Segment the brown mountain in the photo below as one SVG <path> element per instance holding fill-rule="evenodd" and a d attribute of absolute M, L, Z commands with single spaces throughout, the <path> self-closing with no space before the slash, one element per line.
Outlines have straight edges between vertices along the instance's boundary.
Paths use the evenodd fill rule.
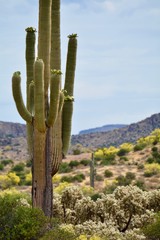
<path fill-rule="evenodd" d="M 150 134 L 154 129 L 159 128 L 160 128 L 160 113 L 151 116 L 137 123 L 134 123 L 127 126 L 126 127 L 107 132 L 98 132 L 94 133 L 84 134 L 73 135 L 72 138 L 72 145 L 80 144 L 85 147 L 97 148 L 102 147 L 108 147 L 112 145 L 117 146 L 125 142 L 130 142 L 134 143 L 138 138 L 144 137 Z"/>

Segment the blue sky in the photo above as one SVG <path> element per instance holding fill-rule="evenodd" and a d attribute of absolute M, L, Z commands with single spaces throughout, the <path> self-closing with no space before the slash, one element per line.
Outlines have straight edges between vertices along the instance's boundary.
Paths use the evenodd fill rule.
<path fill-rule="evenodd" d="M 72 133 L 75 134 L 84 129 L 96 127 L 108 124 L 124 123 L 128 124 L 139 121 L 154 114 L 160 112 L 160 0 L 61 0 L 61 17 L 62 67 L 62 71 L 65 72 L 65 63 L 67 47 L 67 35 L 73 33 L 78 33 L 78 54 L 76 74 L 74 112 Z M 11 78 L 13 72 L 20 70 L 22 74 L 22 85 L 24 100 L 25 98 L 25 34 L 24 29 L 29 26 L 33 26 L 37 28 L 38 22 L 38 0 L 0 0 L 1 9 L 0 22 L 1 35 L 0 40 L 0 64 L 1 68 L 0 105 L 0 120 L 4 121 L 19 122 L 23 123 L 23 121 L 17 112 L 13 99 L 11 89 Z"/>

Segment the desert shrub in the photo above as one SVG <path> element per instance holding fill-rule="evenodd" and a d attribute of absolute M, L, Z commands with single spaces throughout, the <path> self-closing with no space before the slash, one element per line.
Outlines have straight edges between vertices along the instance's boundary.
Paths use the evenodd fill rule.
<path fill-rule="evenodd" d="M 59 169 L 59 173 L 67 173 L 72 171 L 72 168 L 70 167 L 68 163 L 64 162 L 63 161 L 60 165 Z"/>
<path fill-rule="evenodd" d="M 131 143 L 124 143 L 120 145 L 120 149 L 124 149 L 128 152 L 132 151 L 133 149 L 133 144 Z"/>
<path fill-rule="evenodd" d="M 8 173 L 7 175 L 0 175 L 0 188 L 2 189 L 6 189 L 11 187 L 12 186 L 18 185 L 20 182 L 20 178 L 14 173 L 10 173 L 12 172 Z"/>
<path fill-rule="evenodd" d="M 27 160 L 26 165 L 26 167 L 30 168 L 32 165 L 32 161 L 31 160 Z"/>
<path fill-rule="evenodd" d="M 3 171 L 4 169 L 4 165 L 0 163 L 0 171 Z"/>
<path fill-rule="evenodd" d="M 103 179 L 104 179 L 102 175 L 98 174 L 96 174 L 95 179 L 97 181 L 103 181 Z"/>
<path fill-rule="evenodd" d="M 139 170 L 142 169 L 144 169 L 144 164 L 140 163 L 139 163 L 137 167 Z"/>
<path fill-rule="evenodd" d="M 145 168 L 144 175 L 146 177 L 150 177 L 154 175 L 156 175 L 160 173 L 160 165 L 157 163 L 153 163 L 151 164 L 145 164 Z"/>
<path fill-rule="evenodd" d="M 39 209 L 32 209 L 29 204 L 27 200 L 23 195 L 17 194 L 6 194 L 0 196 L 0 228 L 1 230 L 0 239 L 4 240 L 5 239 L 9 240 L 10 239 L 14 240 L 29 239 L 36 239 L 42 235 L 44 233 L 47 221 L 47 219 L 44 215 L 42 211 Z"/>
<path fill-rule="evenodd" d="M 1 161 L 1 165 L 2 164 L 5 166 L 11 164 L 13 164 L 13 160 L 9 159 L 5 159 Z"/>
<path fill-rule="evenodd" d="M 117 180 L 110 181 L 106 180 L 108 181 L 105 180 L 105 186 L 103 190 L 103 193 L 108 194 L 112 194 L 117 187 Z"/>
<path fill-rule="evenodd" d="M 68 183 L 75 182 L 81 182 L 85 179 L 85 175 L 81 173 L 78 174 L 73 176 L 64 176 L 61 178 L 61 182 L 70 182 Z"/>
<path fill-rule="evenodd" d="M 143 190 L 145 190 L 146 186 L 145 188 L 145 181 L 140 179 L 137 179 L 134 184 L 136 186 Z"/>
<path fill-rule="evenodd" d="M 69 165 L 71 168 L 76 167 L 80 164 L 79 162 L 75 160 L 76 161 L 71 160 L 73 161 L 70 161 Z"/>
<path fill-rule="evenodd" d="M 130 184 L 131 184 L 132 180 L 125 177 L 126 176 L 120 175 L 116 178 L 117 184 L 119 186 L 126 186 Z"/>
<path fill-rule="evenodd" d="M 131 172 L 127 172 L 126 174 L 126 178 L 132 180 L 134 180 L 136 178 L 135 173 Z"/>
<path fill-rule="evenodd" d="M 77 148 L 75 149 L 73 149 L 73 155 L 77 155 L 81 154 L 81 150 Z"/>
<path fill-rule="evenodd" d="M 20 164 L 16 164 L 16 165 L 12 167 L 11 171 L 16 172 L 20 172 L 24 171 L 24 167 L 25 167 L 24 163 L 18 163 Z"/>
<path fill-rule="evenodd" d="M 91 194 L 91 198 L 94 202 L 95 201 L 100 198 L 101 198 L 101 194 L 100 193 L 96 193 L 92 195 Z"/>
<path fill-rule="evenodd" d="M 71 176 L 62 176 L 60 181 L 63 182 L 68 182 L 69 183 L 74 182 L 73 177 Z"/>
<path fill-rule="evenodd" d="M 147 145 L 140 143 L 142 144 L 136 144 L 133 149 L 135 152 L 138 151 L 139 151 L 143 150 L 146 146 Z"/>
<path fill-rule="evenodd" d="M 115 160 L 114 162 L 115 158 L 115 155 L 106 155 L 103 160 L 101 160 L 100 164 L 102 165 L 106 165 L 104 166 L 115 164 Z"/>
<path fill-rule="evenodd" d="M 84 186 L 80 186 L 82 187 L 80 188 L 84 196 L 92 196 L 94 193 L 94 188 L 90 186 L 82 185 Z"/>
<path fill-rule="evenodd" d="M 55 183 L 59 183 L 61 179 L 61 176 L 59 174 L 55 174 L 52 178 L 52 182 Z"/>
<path fill-rule="evenodd" d="M 30 186 L 32 185 L 32 176 L 31 172 L 27 174 L 26 173 L 25 180 L 25 185 Z"/>
<path fill-rule="evenodd" d="M 120 160 L 128 161 L 128 158 L 126 156 L 122 156 L 121 155 Z"/>
<path fill-rule="evenodd" d="M 74 176 L 73 175 L 73 180 L 78 182 L 82 182 L 85 178 L 85 175 L 82 173 L 80 173 L 78 174 Z"/>
<path fill-rule="evenodd" d="M 85 166 L 91 165 L 90 164 L 90 160 L 86 159 L 82 159 L 80 162 L 80 164 L 84 165 Z"/>
<path fill-rule="evenodd" d="M 63 194 L 62 193 L 65 189 L 66 188 L 72 186 L 72 184 L 67 182 L 61 182 L 61 184 L 60 182 L 58 186 L 54 188 L 54 192 L 59 194 Z"/>
<path fill-rule="evenodd" d="M 152 150 L 151 148 L 152 152 L 158 152 L 158 148 L 154 146 L 153 148 L 152 146 Z"/>
<path fill-rule="evenodd" d="M 123 148 L 121 148 L 117 153 L 117 154 L 119 157 L 123 156 L 127 153 L 129 152 L 125 149 Z"/>
<path fill-rule="evenodd" d="M 113 175 L 113 174 L 110 170 L 106 169 L 104 173 L 104 176 L 107 177 L 112 177 Z"/>
<path fill-rule="evenodd" d="M 160 212 L 156 214 L 153 222 L 147 225 L 143 228 L 143 231 L 148 240 L 160 240 Z"/>
<path fill-rule="evenodd" d="M 19 176 L 15 175 L 17 174 L 13 172 L 11 172 L 7 174 L 7 176 L 11 181 L 11 185 L 18 185 L 20 182 L 20 180 Z"/>
<path fill-rule="evenodd" d="M 76 239 L 76 235 L 73 227 L 71 224 L 64 224 L 54 227 L 54 229 L 48 232 L 41 238 L 39 239 L 42 240 L 51 240 L 55 239 L 56 240 L 56 239 L 61 240 L 74 240 Z"/>
<path fill-rule="evenodd" d="M 155 161 L 153 157 L 148 157 L 150 158 L 147 158 L 146 162 L 150 164 L 154 162 Z"/>

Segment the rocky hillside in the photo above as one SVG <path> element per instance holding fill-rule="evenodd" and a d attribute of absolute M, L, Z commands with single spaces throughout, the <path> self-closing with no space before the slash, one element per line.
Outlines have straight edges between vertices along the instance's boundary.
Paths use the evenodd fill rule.
<path fill-rule="evenodd" d="M 96 148 L 105 146 L 107 147 L 111 145 L 116 146 L 117 146 L 125 142 L 130 142 L 134 143 L 138 138 L 147 136 L 148 135 L 155 129 L 160 127 L 160 113 L 156 114 L 155 114 L 150 117 L 149 117 L 144 120 L 140 121 L 141 122 L 131 124 L 125 127 L 120 129 L 116 129 L 112 131 L 106 132 L 102 132 L 85 134 L 73 135 L 72 138 L 72 145 L 80 144 L 85 147 L 89 147 Z"/>
<path fill-rule="evenodd" d="M 0 138 L 4 138 L 11 137 L 15 138 L 16 137 L 25 137 L 26 135 L 26 129 L 25 124 L 16 123 L 8 122 L 4 122 L 0 121 Z"/>
<path fill-rule="evenodd" d="M 80 144 L 85 147 L 95 149 L 103 146 L 107 147 L 111 145 L 117 146 L 125 142 L 135 142 L 138 138 L 149 135 L 153 130 L 160 127 L 160 114 L 155 114 L 148 118 L 140 122 L 129 125 L 125 127 L 119 129 L 115 129 L 111 131 L 85 134 L 72 135 L 72 147 L 70 152 L 72 153 L 72 149 L 74 149 L 76 144 Z M 28 158 L 27 150 L 26 135 L 26 128 L 24 124 L 4 122 L 0 121 L 0 159 L 9 158 L 19 160 Z"/>

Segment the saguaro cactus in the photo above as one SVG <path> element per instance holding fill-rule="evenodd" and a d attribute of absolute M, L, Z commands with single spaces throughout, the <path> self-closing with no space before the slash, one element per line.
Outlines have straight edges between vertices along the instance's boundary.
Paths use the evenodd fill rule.
<path fill-rule="evenodd" d="M 31 27 L 26 29 L 27 34 L 26 39 L 26 59 L 27 81 L 27 96 L 26 107 L 22 97 L 20 85 L 21 79 L 20 72 L 14 72 L 12 79 L 12 83 L 13 95 L 18 111 L 21 116 L 27 123 L 27 133 L 28 147 L 32 162 L 32 199 L 33 207 L 40 207 L 48 217 L 52 215 L 52 200 L 53 196 L 52 181 L 52 176 L 58 171 L 59 165 L 62 160 L 62 156 L 66 154 L 69 143 L 71 131 L 71 123 L 73 104 L 73 90 L 76 61 L 77 43 L 77 35 L 75 34 L 69 35 L 69 39 L 64 90 L 62 90 L 61 78 L 62 72 L 59 70 L 61 66 L 60 47 L 60 0 L 39 0 L 39 18 L 38 41 L 38 57 L 35 61 L 35 29 Z"/>
<path fill-rule="evenodd" d="M 94 184 L 95 180 L 96 172 L 94 161 L 94 155 L 92 152 L 90 163 L 90 186 L 94 188 Z"/>

